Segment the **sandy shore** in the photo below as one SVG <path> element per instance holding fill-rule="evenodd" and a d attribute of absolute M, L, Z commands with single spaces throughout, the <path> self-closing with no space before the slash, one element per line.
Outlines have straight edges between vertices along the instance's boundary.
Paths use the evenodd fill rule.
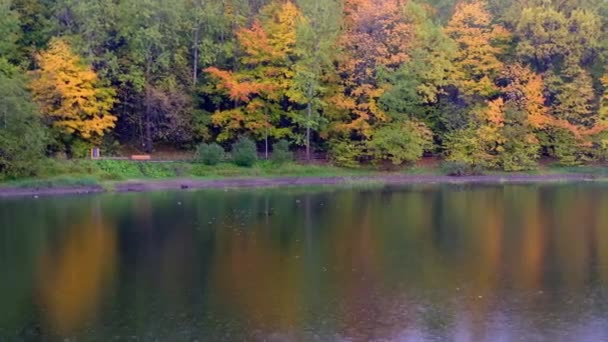
<path fill-rule="evenodd" d="M 211 180 L 193 179 L 145 180 L 133 180 L 114 183 L 109 187 L 95 186 L 35 188 L 0 187 L 0 197 L 74 195 L 100 193 L 108 191 L 123 192 L 136 192 L 209 189 L 226 188 L 266 188 L 271 187 L 358 184 L 374 183 L 392 185 L 425 184 L 439 183 L 444 184 L 500 184 L 509 183 L 516 184 L 566 182 L 591 181 L 596 180 L 595 176 L 582 174 L 536 175 L 515 174 L 509 175 L 467 176 L 462 177 L 419 175 L 386 175 L 351 177 L 295 177 L 273 178 L 231 178 Z"/>

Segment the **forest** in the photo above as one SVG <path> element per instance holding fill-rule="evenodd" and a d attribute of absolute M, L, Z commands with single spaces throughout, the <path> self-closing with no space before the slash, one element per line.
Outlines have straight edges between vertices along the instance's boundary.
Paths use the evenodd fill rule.
<path fill-rule="evenodd" d="M 162 147 L 188 151 L 213 146 L 229 151 L 238 139 L 254 141 L 257 152 L 267 154 L 278 144 L 300 153 L 305 161 L 321 153 L 337 166 L 350 167 L 379 164 L 410 165 L 426 155 L 469 167 L 508 171 L 534 170 L 544 158 L 568 166 L 608 160 L 608 1 L 595 0 L 170 0 L 0 0 L 0 173 L 13 177 L 36 176 L 44 159 L 87 158 L 91 147 L 100 147 L 104 155 L 119 155 L 125 147 L 148 154 Z"/>

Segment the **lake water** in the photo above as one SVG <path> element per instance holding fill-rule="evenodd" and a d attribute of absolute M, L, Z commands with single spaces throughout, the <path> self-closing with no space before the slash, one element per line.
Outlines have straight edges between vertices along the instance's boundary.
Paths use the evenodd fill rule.
<path fill-rule="evenodd" d="M 95 195 L 82 197 L 0 199 L 0 340 L 45 340 L 290 341 L 608 341 L 608 185 L 597 183 L 556 185 L 422 185 L 409 187 L 307 188 Z"/>

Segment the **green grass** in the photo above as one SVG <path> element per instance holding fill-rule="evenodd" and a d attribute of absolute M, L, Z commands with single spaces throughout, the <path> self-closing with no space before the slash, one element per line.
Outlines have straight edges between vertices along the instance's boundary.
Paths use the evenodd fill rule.
<path fill-rule="evenodd" d="M 60 177 L 55 177 L 38 179 L 27 179 L 15 180 L 2 183 L 0 186 L 7 187 L 25 189 L 34 189 L 38 188 L 49 189 L 57 188 L 76 187 L 101 186 L 100 182 L 96 179 L 89 177 L 80 177 L 62 176 Z"/>
<path fill-rule="evenodd" d="M 293 163 L 286 163 L 278 166 L 270 161 L 258 161 L 253 167 L 240 167 L 230 163 L 222 163 L 212 166 L 205 165 L 201 163 L 177 162 L 160 163 L 156 162 L 138 162 L 126 160 L 103 160 L 99 161 L 85 160 L 48 160 L 38 177 L 29 179 L 22 179 L 0 182 L 0 186 L 5 187 L 30 188 L 55 188 L 62 187 L 95 186 L 111 187 L 112 182 L 119 181 L 142 179 L 158 180 L 177 178 L 223 179 L 228 178 L 283 177 L 344 177 L 371 176 L 381 174 L 387 174 L 371 166 L 354 169 L 342 168 L 330 165 L 309 165 Z M 587 174 L 602 178 L 608 178 L 608 168 L 599 166 L 564 167 L 554 166 L 546 166 L 532 171 L 522 172 L 518 174 L 542 175 L 547 174 Z M 394 174 L 439 176 L 445 174 L 441 167 L 425 166 L 395 168 L 390 172 Z M 489 171 L 484 174 L 498 176 L 510 174 L 505 172 Z"/>

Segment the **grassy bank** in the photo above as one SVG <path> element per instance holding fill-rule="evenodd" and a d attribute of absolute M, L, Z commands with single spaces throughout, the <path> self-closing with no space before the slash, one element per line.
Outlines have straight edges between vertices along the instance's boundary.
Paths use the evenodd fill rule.
<path fill-rule="evenodd" d="M 137 162 L 126 160 L 65 160 L 61 161 L 50 161 L 38 177 L 13 180 L 0 180 L 0 187 L 35 188 L 52 188 L 101 185 L 108 182 L 145 179 L 146 180 L 159 180 L 181 178 L 206 179 L 243 178 L 266 177 L 313 177 L 358 176 L 371 175 L 378 172 L 371 169 L 348 169 L 327 165 L 304 165 L 293 163 L 278 165 L 263 160 L 250 167 L 240 167 L 230 163 L 222 163 L 214 166 L 185 162 Z"/>
<path fill-rule="evenodd" d="M 216 180 L 236 178 L 314 177 L 346 177 L 369 176 L 393 174 L 435 176 L 447 175 L 449 171 L 437 165 L 413 166 L 394 169 L 390 171 L 381 171 L 371 166 L 357 169 L 342 168 L 330 165 L 308 165 L 292 163 L 277 165 L 267 161 L 261 161 L 250 167 L 240 167 L 230 163 L 223 163 L 213 166 L 187 162 L 137 162 L 126 160 L 102 160 L 98 161 L 86 160 L 50 160 L 39 177 L 14 180 L 4 180 L 0 182 L 0 187 L 21 188 L 51 188 L 101 186 L 117 182 L 131 180 L 167 180 L 181 178 L 208 180 Z M 546 166 L 541 168 L 519 174 L 539 176 L 540 175 L 583 174 L 601 178 L 608 178 L 608 168 L 601 166 L 564 167 L 554 166 Z M 496 176 L 509 175 L 509 173 L 488 171 L 482 174 Z"/>

